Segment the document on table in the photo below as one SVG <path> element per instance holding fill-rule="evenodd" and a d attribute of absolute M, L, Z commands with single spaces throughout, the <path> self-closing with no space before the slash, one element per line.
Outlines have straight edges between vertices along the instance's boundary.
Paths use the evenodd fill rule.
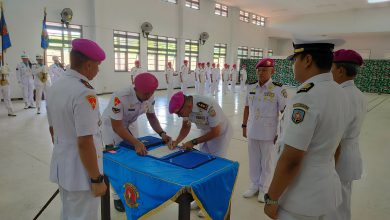
<path fill-rule="evenodd" d="M 173 153 L 175 153 L 179 151 L 181 151 L 181 149 L 177 148 L 173 149 L 175 150 L 170 150 L 167 145 L 164 145 L 162 146 L 148 151 L 148 155 L 151 156 L 158 158 L 162 158 Z"/>

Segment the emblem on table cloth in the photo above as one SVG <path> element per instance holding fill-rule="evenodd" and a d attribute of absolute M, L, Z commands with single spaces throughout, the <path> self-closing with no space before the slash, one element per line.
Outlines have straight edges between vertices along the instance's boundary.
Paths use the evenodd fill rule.
<path fill-rule="evenodd" d="M 93 110 L 95 110 L 97 102 L 96 97 L 93 95 L 89 95 L 87 96 L 86 97 L 86 98 L 90 104 Z"/>
<path fill-rule="evenodd" d="M 294 109 L 292 115 L 292 121 L 296 124 L 298 124 L 302 122 L 304 118 L 305 114 L 305 111 L 302 109 Z"/>
<path fill-rule="evenodd" d="M 137 189 L 133 184 L 129 183 L 126 183 L 122 186 L 125 188 L 124 197 L 126 201 L 127 206 L 131 208 L 136 208 L 140 205 L 137 202 L 137 201 L 139 198 L 139 194 Z"/>
<path fill-rule="evenodd" d="M 120 104 L 121 102 L 119 98 L 117 97 L 115 97 L 114 100 L 114 106 L 116 106 Z"/>

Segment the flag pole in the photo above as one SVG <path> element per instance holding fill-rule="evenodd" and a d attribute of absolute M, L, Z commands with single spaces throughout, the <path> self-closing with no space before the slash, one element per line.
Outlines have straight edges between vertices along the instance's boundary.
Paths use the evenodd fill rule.
<path fill-rule="evenodd" d="M 0 66 L 3 66 L 4 62 L 4 54 L 3 47 L 4 43 L 3 38 L 3 34 L 1 33 L 2 48 L 1 49 L 1 62 Z M 1 12 L 3 15 L 3 3 L 4 2 L 0 1 Z M 2 30 L 2 25 L 1 28 Z M 2 31 L 1 29 L 0 31 Z"/>
<path fill-rule="evenodd" d="M 44 65 L 47 65 L 47 57 L 46 59 L 47 48 L 44 48 L 43 51 Z M 46 22 L 46 15 L 47 15 L 46 11 L 46 7 L 44 7 L 44 14 L 45 24 Z"/>

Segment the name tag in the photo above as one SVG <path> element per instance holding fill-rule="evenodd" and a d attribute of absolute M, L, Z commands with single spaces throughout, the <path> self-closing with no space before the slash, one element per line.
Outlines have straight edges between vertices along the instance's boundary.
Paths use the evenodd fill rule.
<path fill-rule="evenodd" d="M 266 92 L 265 91 L 264 96 L 267 96 L 272 98 L 276 95 L 274 93 L 270 92 Z"/>
<path fill-rule="evenodd" d="M 130 108 L 132 109 L 128 109 L 128 111 L 135 111 L 135 108 Z"/>

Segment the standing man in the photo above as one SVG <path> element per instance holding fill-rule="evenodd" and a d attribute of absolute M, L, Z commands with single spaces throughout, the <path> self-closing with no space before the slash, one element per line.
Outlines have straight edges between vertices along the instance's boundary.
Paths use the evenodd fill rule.
<path fill-rule="evenodd" d="M 359 137 L 362 125 L 367 109 L 367 105 L 363 93 L 358 89 L 354 83 L 354 79 L 358 73 L 360 67 L 363 63 L 362 57 L 355 51 L 342 49 L 335 52 L 333 61 L 332 70 L 334 80 L 342 87 L 347 95 L 351 107 L 349 114 L 353 120 L 348 125 L 347 129 L 340 143 L 340 146 L 336 152 L 336 170 L 340 178 L 342 186 L 342 204 L 334 211 L 325 217 L 330 220 L 351 220 L 351 203 L 352 181 L 361 179 L 362 173 L 362 160 L 359 147 Z"/>
<path fill-rule="evenodd" d="M 189 75 L 188 60 L 184 60 L 180 70 L 180 74 L 181 90 L 184 92 L 182 93 L 187 93 L 187 89 L 189 86 Z"/>
<path fill-rule="evenodd" d="M 32 65 L 30 61 L 29 62 L 29 58 L 26 54 L 22 54 L 21 56 L 22 62 L 17 64 L 16 71 L 18 82 L 22 87 L 23 91 L 23 97 L 25 104 L 25 105 L 24 109 L 33 108 L 35 108 L 34 103 L 33 97 L 34 85 L 34 80 L 33 76 Z"/>
<path fill-rule="evenodd" d="M 274 145 L 277 138 L 277 129 L 279 116 L 279 112 L 283 111 L 286 103 L 287 95 L 285 88 L 279 83 L 273 82 L 271 76 L 275 73 L 274 66 L 274 59 L 264 58 L 259 61 L 256 66 L 256 71 L 258 79 L 258 83 L 249 86 L 244 112 L 242 128 L 244 137 L 248 138 L 249 171 L 249 175 L 251 180 L 251 186 L 243 195 L 244 199 L 252 197 L 258 193 L 258 202 L 264 202 L 264 196 L 268 191 L 270 183 L 272 179 L 276 158 L 276 151 Z"/>
<path fill-rule="evenodd" d="M 246 91 L 246 86 L 245 86 L 247 78 L 247 76 L 246 65 L 244 64 L 243 63 L 242 68 L 240 74 L 240 90 L 241 92 Z"/>
<path fill-rule="evenodd" d="M 141 115 L 146 113 L 149 123 L 153 129 L 167 144 L 171 144 L 171 139 L 162 128 L 154 111 L 154 103 L 155 103 L 153 95 L 158 86 L 158 80 L 152 73 L 140 73 L 135 78 L 134 85 L 117 92 L 113 94 L 110 101 L 103 114 L 104 138 L 104 142 L 106 146 L 114 146 L 125 140 L 133 145 L 138 155 L 146 155 L 147 151 L 145 145 L 137 139 L 138 135 L 138 130 L 133 129 L 137 119 Z M 113 196 L 115 209 L 123 213 L 125 210 L 124 206 L 117 194 L 113 191 Z"/>
<path fill-rule="evenodd" d="M 216 84 L 215 88 L 216 88 L 215 92 L 217 93 L 221 90 L 219 90 L 219 86 L 221 79 L 221 71 L 219 63 L 217 65 L 217 73 L 216 80 Z"/>
<path fill-rule="evenodd" d="M 349 107 L 344 104 L 349 102 L 342 88 L 334 81 L 330 72 L 332 65 L 334 44 L 329 40 L 295 40 L 294 47 L 294 54 L 289 57 L 293 62 L 294 79 L 302 83 L 298 88 L 295 96 L 291 98 L 286 106 L 283 143 L 284 149 L 278 161 L 272 182 L 268 192 L 265 196 L 265 205 L 264 210 L 266 215 L 273 219 L 286 220 L 296 219 L 315 220 L 323 219 L 325 215 L 334 211 L 341 203 L 341 183 L 335 168 L 334 155 L 345 130 L 348 120 Z"/>
<path fill-rule="evenodd" d="M 51 84 L 53 84 L 61 78 L 64 74 L 65 73 L 64 66 L 60 63 L 59 58 L 58 56 L 53 56 L 52 59 L 54 63 L 49 67 L 49 73 L 51 81 Z"/>
<path fill-rule="evenodd" d="M 207 62 L 205 70 L 205 75 L 206 79 L 205 84 L 205 89 L 206 93 L 210 93 L 211 91 L 210 92 L 211 88 L 211 71 L 210 62 Z"/>
<path fill-rule="evenodd" d="M 233 64 L 233 65 L 230 71 L 231 88 L 231 90 L 234 94 L 235 93 L 235 89 L 237 80 L 237 75 L 238 75 L 237 73 L 236 64 Z"/>
<path fill-rule="evenodd" d="M 194 69 L 195 85 L 195 91 L 198 95 L 200 91 L 199 90 L 199 75 L 201 67 L 201 63 L 197 63 L 197 66 L 195 70 Z"/>
<path fill-rule="evenodd" d="M 222 70 L 222 88 L 223 94 L 226 94 L 227 92 L 228 87 L 229 71 L 228 64 L 226 63 L 225 62 L 224 67 Z"/>
<path fill-rule="evenodd" d="M 140 66 L 140 62 L 139 60 L 135 60 L 134 65 L 135 63 L 135 66 L 131 68 L 130 73 L 132 85 L 134 85 L 134 79 L 138 74 L 142 72 L 142 70 Z"/>
<path fill-rule="evenodd" d="M 48 69 L 47 67 L 43 62 L 44 60 L 42 55 L 37 55 L 36 58 L 37 64 L 33 66 L 34 82 L 34 83 L 36 90 L 36 94 L 35 99 L 36 97 L 37 114 L 40 114 L 42 94 L 44 94 L 45 99 L 47 99 L 46 94 L 47 96 L 47 91 L 51 84 L 50 77 L 48 73 Z"/>
<path fill-rule="evenodd" d="M 49 124 L 49 128 L 54 146 L 50 169 L 50 180 L 59 185 L 60 195 L 62 202 L 61 220 L 76 220 L 74 219 L 93 220 L 98 219 L 98 213 L 100 197 L 106 193 L 107 187 L 102 172 L 102 156 L 103 148 L 100 127 L 101 123 L 100 116 L 98 99 L 95 90 L 89 83 L 97 74 L 99 70 L 99 66 L 105 58 L 105 54 L 98 44 L 93 41 L 86 39 L 76 39 L 72 41 L 72 49 L 70 53 L 70 57 L 71 69 L 67 70 L 60 83 L 56 83 L 48 90 L 47 109 L 47 113 Z"/>
<path fill-rule="evenodd" d="M 216 87 L 217 75 L 217 71 L 218 71 L 216 67 L 216 64 L 214 63 L 213 62 L 212 67 L 210 70 L 210 93 L 213 97 L 216 93 Z"/>
<path fill-rule="evenodd" d="M 7 65 L 4 65 L 0 67 L 0 94 L 4 100 L 6 107 L 8 111 L 8 116 L 13 117 L 17 115 L 13 113 L 13 108 L 10 95 L 10 88 L 9 73 L 9 69 Z M 0 56 L 0 61 L 1 59 L 1 54 Z"/>
<path fill-rule="evenodd" d="M 183 118 L 182 126 L 178 136 L 175 141 L 171 145 L 176 146 L 187 137 L 191 129 L 191 124 L 195 123 L 198 129 L 201 129 L 201 136 L 190 141 L 183 143 L 182 147 L 186 149 L 190 149 L 201 143 L 200 151 L 221 157 L 226 157 L 227 150 L 233 134 L 233 129 L 228 119 L 216 101 L 210 98 L 196 95 L 190 96 L 186 96 L 181 92 L 177 92 L 171 99 L 169 105 L 169 111 L 172 115 L 174 113 Z M 198 208 L 198 207 L 195 201 L 191 203 L 191 208 L 194 209 Z M 197 216 L 204 217 L 203 213 L 199 211 Z"/>
<path fill-rule="evenodd" d="M 174 84 L 174 71 L 172 67 L 172 63 L 170 62 L 168 62 L 167 67 L 165 74 L 166 81 L 167 85 L 167 91 L 168 101 L 171 97 L 173 92 Z"/>
<path fill-rule="evenodd" d="M 205 83 L 206 79 L 205 74 L 205 63 L 201 63 L 201 68 L 200 68 L 198 77 L 199 83 L 199 95 L 203 95 L 205 92 Z"/>

